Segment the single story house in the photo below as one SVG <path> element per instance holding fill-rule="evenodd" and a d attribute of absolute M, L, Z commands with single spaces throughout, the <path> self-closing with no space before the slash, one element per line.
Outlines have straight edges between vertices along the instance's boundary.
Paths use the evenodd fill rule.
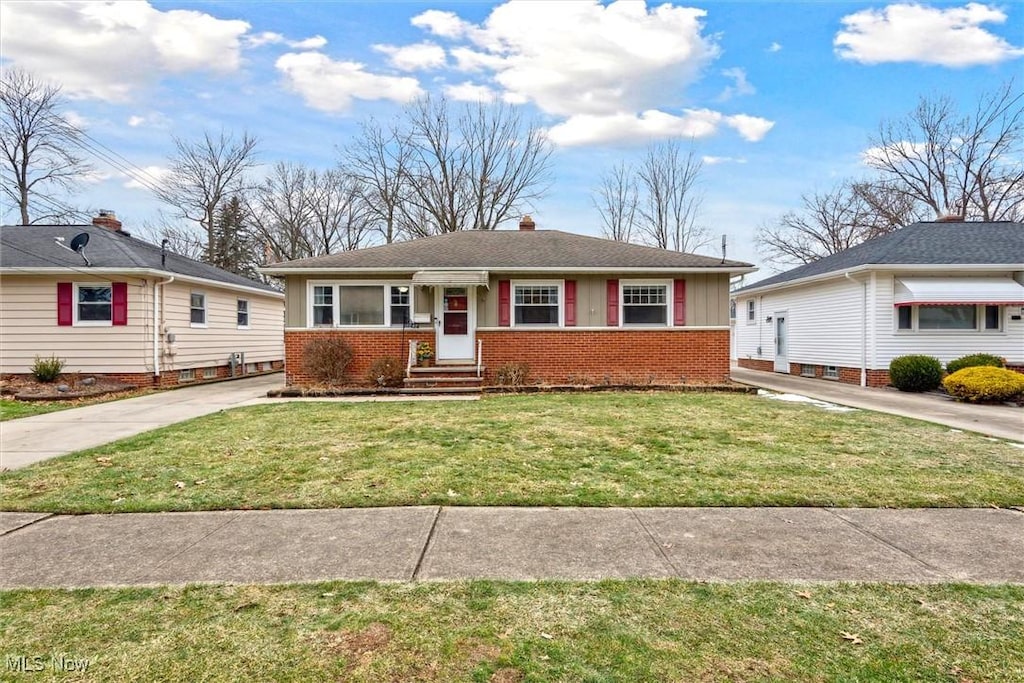
<path fill-rule="evenodd" d="M 528 215 L 517 230 L 457 232 L 341 253 L 274 264 L 260 270 L 285 280 L 287 319 L 285 333 L 286 383 L 308 384 L 314 381 L 303 369 L 303 350 L 310 340 L 328 335 L 349 340 L 355 355 L 349 374 L 359 383 L 373 361 L 386 355 L 411 363 L 410 342 L 432 346 L 437 368 L 473 368 L 484 383 L 495 383 L 497 370 L 509 363 L 526 363 L 530 382 L 588 384 L 710 383 L 724 381 L 729 375 L 729 277 L 755 270 L 750 264 L 618 242 L 553 230 L 537 230 Z"/>
<path fill-rule="evenodd" d="M 36 356 L 63 358 L 66 372 L 101 375 L 140 386 L 166 386 L 282 369 L 284 356 L 283 333 L 284 295 L 271 287 L 173 253 L 129 235 L 113 213 L 103 212 L 89 225 L 0 226 L 0 374 L 23 375 L 29 373 Z"/>
<path fill-rule="evenodd" d="M 1009 222 L 980 223 L 949 219 L 912 225 L 735 291 L 735 351 L 740 367 L 830 379 L 867 386 L 888 385 L 888 365 L 895 357 L 911 354 L 932 355 L 944 363 L 964 355 L 983 352 L 1005 357 L 1009 367 L 1024 371 L 1024 224 Z"/>

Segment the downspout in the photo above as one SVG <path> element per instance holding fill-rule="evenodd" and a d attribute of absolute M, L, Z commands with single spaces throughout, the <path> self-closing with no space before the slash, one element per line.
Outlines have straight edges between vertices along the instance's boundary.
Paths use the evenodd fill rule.
<path fill-rule="evenodd" d="M 861 342 L 860 387 L 867 387 L 866 361 L 867 351 L 867 281 L 862 282 L 853 277 L 849 272 L 845 272 L 845 277 L 855 283 L 861 284 L 862 290 L 862 299 Z"/>
<path fill-rule="evenodd" d="M 161 373 L 160 368 L 160 343 L 162 336 L 161 329 L 164 321 L 163 308 L 164 303 L 163 290 L 163 286 L 169 284 L 175 280 L 174 275 L 163 281 L 154 281 L 153 308 L 153 327 L 154 331 L 152 355 L 154 372 L 154 377 L 159 378 Z"/>

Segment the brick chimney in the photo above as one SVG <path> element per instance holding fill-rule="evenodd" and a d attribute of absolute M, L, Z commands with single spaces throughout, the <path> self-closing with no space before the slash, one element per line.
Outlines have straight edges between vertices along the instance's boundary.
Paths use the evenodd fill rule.
<path fill-rule="evenodd" d="M 91 220 L 93 225 L 106 228 L 115 232 L 122 232 L 122 223 L 117 218 L 115 212 L 108 210 L 99 210 L 98 215 Z"/>
<path fill-rule="evenodd" d="M 524 215 L 521 220 L 519 224 L 519 231 L 531 231 L 535 230 L 536 226 L 535 222 L 530 215 Z"/>
<path fill-rule="evenodd" d="M 947 222 L 966 222 L 966 216 L 960 215 L 951 214 L 947 214 L 936 218 L 934 222 L 944 223 Z"/>

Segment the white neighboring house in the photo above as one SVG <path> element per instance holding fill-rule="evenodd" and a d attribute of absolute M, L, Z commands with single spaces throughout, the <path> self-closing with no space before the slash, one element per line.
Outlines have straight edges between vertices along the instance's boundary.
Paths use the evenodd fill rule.
<path fill-rule="evenodd" d="M 282 370 L 284 357 L 284 295 L 273 288 L 218 268 L 177 255 L 129 235 L 112 213 L 103 212 L 88 226 L 0 226 L 0 374 L 29 374 L 36 355 L 45 358 L 53 355 L 65 361 L 65 372 L 102 375 L 140 386 L 165 386 Z M 68 249 L 77 236 L 88 235 L 87 245 L 79 254 Z"/>
<path fill-rule="evenodd" d="M 869 387 L 889 384 L 888 365 L 895 357 L 910 354 L 933 355 L 944 363 L 964 355 L 983 352 L 1005 357 L 1008 367 L 1024 372 L 1024 224 L 1011 222 L 982 223 L 942 220 L 918 223 L 740 289 L 732 293 L 736 303 L 735 352 L 740 367 L 837 380 Z"/>

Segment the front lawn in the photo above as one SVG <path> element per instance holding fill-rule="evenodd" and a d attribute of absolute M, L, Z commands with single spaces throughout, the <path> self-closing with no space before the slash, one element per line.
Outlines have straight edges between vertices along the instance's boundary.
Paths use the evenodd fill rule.
<path fill-rule="evenodd" d="M 427 504 L 561 506 L 1007 506 L 1024 504 L 1024 451 L 1009 444 L 939 426 L 866 411 L 839 413 L 736 394 L 617 393 L 613 394 L 497 396 L 475 402 L 283 403 L 226 411 L 0 475 L 3 510 L 85 512 L 390 506 Z"/>
<path fill-rule="evenodd" d="M 522 583 L 488 582 L 409 584 L 327 583 L 297 586 L 226 586 L 101 590 L 23 590 L 0 593 L 0 638 L 5 644 L 7 677 L 14 677 L 10 662 L 35 657 L 45 667 L 41 679 L 63 681 L 67 675 L 53 670 L 53 661 L 89 662 L 84 679 L 99 681 L 396 681 L 559 682 L 720 681 L 1005 682 L 1024 681 L 1024 586 L 791 585 L 772 583 L 704 584 L 673 580 L 584 583 Z"/>

